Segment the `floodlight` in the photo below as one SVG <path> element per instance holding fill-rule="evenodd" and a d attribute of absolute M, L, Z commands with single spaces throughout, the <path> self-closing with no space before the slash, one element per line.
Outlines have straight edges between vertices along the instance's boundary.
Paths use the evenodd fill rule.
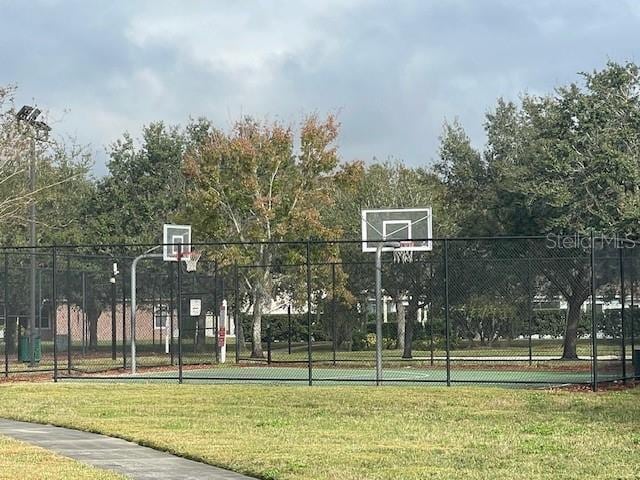
<path fill-rule="evenodd" d="M 36 121 L 41 112 L 41 110 L 36 107 L 32 109 L 27 119 L 28 122 L 32 124 L 35 124 Z"/>
<path fill-rule="evenodd" d="M 23 121 L 27 120 L 33 110 L 33 107 L 25 105 L 19 111 L 16 116 L 17 116 L 18 120 L 22 120 Z"/>

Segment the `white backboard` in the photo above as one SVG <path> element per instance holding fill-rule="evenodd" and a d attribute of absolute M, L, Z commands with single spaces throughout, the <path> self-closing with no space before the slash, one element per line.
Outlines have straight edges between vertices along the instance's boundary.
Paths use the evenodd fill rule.
<path fill-rule="evenodd" d="M 166 261 L 178 261 L 178 254 L 180 251 L 184 253 L 191 250 L 191 225 L 164 224 L 163 229 L 163 259 Z"/>
<path fill-rule="evenodd" d="M 375 252 L 379 241 L 413 241 L 412 245 L 399 247 L 399 250 L 414 251 L 432 251 L 432 210 L 429 206 L 424 208 L 372 209 L 361 210 L 362 230 L 362 252 Z M 394 247 L 384 247 L 382 251 L 394 251 Z"/>

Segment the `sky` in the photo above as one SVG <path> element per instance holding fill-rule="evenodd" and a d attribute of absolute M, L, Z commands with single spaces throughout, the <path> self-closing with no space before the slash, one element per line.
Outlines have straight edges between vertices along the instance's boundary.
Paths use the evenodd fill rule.
<path fill-rule="evenodd" d="M 437 159 L 439 138 L 444 121 L 459 120 L 478 149 L 484 144 L 483 119 L 499 97 L 516 101 L 523 93 L 543 94 L 552 92 L 554 87 L 578 80 L 577 73 L 601 68 L 609 61 L 637 61 L 640 38 L 640 2 L 636 0 L 527 0 L 270 0 L 147 1 L 139 0 L 0 0 L 0 85 L 17 85 L 16 104 L 36 103 L 49 111 L 49 122 L 58 137 L 73 137 L 95 154 L 95 175 L 106 174 L 107 148 L 126 131 L 139 139 L 142 126 L 156 120 L 183 125 L 191 118 L 206 116 L 224 130 L 243 115 L 295 124 L 307 113 L 337 114 L 342 126 L 339 145 L 343 160 L 397 159 L 413 166 L 427 166 Z"/>

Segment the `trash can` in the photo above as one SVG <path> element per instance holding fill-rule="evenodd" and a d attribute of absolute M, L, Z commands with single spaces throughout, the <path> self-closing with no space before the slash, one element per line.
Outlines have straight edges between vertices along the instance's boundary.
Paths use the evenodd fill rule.
<path fill-rule="evenodd" d="M 634 375 L 636 379 L 640 379 L 640 348 L 636 348 L 633 354 Z"/>
<path fill-rule="evenodd" d="M 19 360 L 26 363 L 31 361 L 30 350 L 30 340 L 29 336 L 22 336 L 19 341 L 18 348 L 18 352 Z M 38 363 L 41 359 L 41 341 L 40 337 L 34 337 L 34 360 Z"/>

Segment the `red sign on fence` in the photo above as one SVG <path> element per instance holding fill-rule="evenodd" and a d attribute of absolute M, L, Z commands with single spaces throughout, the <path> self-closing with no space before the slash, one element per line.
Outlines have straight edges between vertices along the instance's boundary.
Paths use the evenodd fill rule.
<path fill-rule="evenodd" d="M 225 327 L 220 327 L 218 331 L 218 345 L 219 347 L 223 347 L 225 345 L 226 333 Z"/>

